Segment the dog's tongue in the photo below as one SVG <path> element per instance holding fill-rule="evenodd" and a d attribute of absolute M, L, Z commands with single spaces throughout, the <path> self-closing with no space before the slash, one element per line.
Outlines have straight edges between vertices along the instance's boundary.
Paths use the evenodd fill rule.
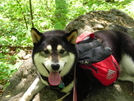
<path fill-rule="evenodd" d="M 60 78 L 59 72 L 51 72 L 49 78 L 48 76 L 48 80 L 50 84 L 50 85 L 55 86 L 59 85 L 61 81 L 61 76 Z"/>

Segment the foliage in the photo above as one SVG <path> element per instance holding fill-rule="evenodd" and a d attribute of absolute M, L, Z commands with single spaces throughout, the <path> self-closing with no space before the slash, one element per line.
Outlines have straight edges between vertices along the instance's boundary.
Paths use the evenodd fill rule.
<path fill-rule="evenodd" d="M 11 54 L 5 53 L 7 54 L 0 54 L 0 84 L 4 84 L 7 83 L 12 76 L 12 74 L 16 72 L 18 67 L 21 65 L 21 62 L 15 62 L 18 60 L 18 56 L 16 54 L 12 54 L 12 57 Z M 5 52 L 9 50 L 7 48 L 3 48 L 3 49 Z"/>
<path fill-rule="evenodd" d="M 7 82 L 11 77 L 13 73 L 18 69 L 16 68 L 14 68 L 16 67 L 10 64 L 8 64 L 5 62 L 6 63 L 0 62 L 0 68 L 1 66 L 0 71 L 0 83 L 3 84 Z"/>
<path fill-rule="evenodd" d="M 12 56 L 8 54 L 11 50 L 7 47 L 10 46 L 22 46 L 20 47 L 32 46 L 32 44 L 30 34 L 30 30 L 32 25 L 31 22 L 31 17 L 30 13 L 29 0 L 9 0 L 5 1 L 1 0 L 0 3 L 0 36 L 1 34 L 0 41 L 0 49 L 1 47 L 0 54 L 1 52 L 0 56 L 0 80 L 8 80 L 11 75 L 14 71 L 15 70 L 16 72 L 16 66 L 13 66 L 17 63 L 15 63 L 18 58 L 17 54 L 12 55 Z M 108 10 L 114 8 L 121 10 L 127 13 L 132 17 L 134 18 L 134 8 L 133 10 L 134 5 L 134 1 L 130 0 L 117 0 L 113 3 L 109 2 L 105 2 L 105 0 L 32 0 L 33 18 L 34 26 L 40 30 L 62 29 L 66 26 L 67 23 L 80 15 L 81 15 L 93 10 Z"/>
<path fill-rule="evenodd" d="M 33 15 L 34 17 L 33 21 L 36 28 L 38 28 L 41 30 L 61 29 L 63 29 L 69 21 L 81 15 L 93 10 L 108 10 L 112 8 L 120 9 L 121 10 L 129 14 L 133 17 L 134 16 L 133 13 L 134 10 L 132 9 L 134 5 L 134 1 L 130 0 L 115 0 L 115 2 L 113 3 L 105 2 L 105 0 L 32 0 Z M 31 25 L 30 11 L 29 4 L 29 0 L 19 0 L 11 1 L 13 0 L 9 0 L 7 1 L 0 1 L 0 21 L 1 25 L 0 30 L 1 35 L 0 42 L 3 45 L 7 45 L 5 46 L 11 45 L 16 46 L 31 46 L 32 44 L 31 45 L 30 33 L 27 33 L 30 31 Z M 26 24 L 28 25 L 28 29 L 27 31 Z M 26 17 L 26 21 L 25 23 L 24 17 Z"/>

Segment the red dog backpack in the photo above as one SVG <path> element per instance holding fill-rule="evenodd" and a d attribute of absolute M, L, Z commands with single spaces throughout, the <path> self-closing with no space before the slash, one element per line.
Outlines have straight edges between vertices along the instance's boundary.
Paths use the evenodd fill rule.
<path fill-rule="evenodd" d="M 113 55 L 112 56 L 111 49 L 109 47 L 105 47 L 101 42 L 97 41 L 94 37 L 94 33 L 85 32 L 79 36 L 76 41 L 76 47 L 78 51 L 79 55 L 78 64 L 79 67 L 86 71 L 86 74 L 89 73 L 87 74 L 91 73 L 99 82 L 105 86 L 107 86 L 113 84 L 115 82 L 119 75 L 120 68 L 116 60 Z"/>

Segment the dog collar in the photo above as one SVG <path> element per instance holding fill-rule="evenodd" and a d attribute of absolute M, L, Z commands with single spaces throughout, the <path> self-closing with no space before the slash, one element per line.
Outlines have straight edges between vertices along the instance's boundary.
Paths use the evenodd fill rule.
<path fill-rule="evenodd" d="M 62 89 L 66 86 L 65 85 L 61 80 L 61 83 L 59 85 L 55 86 L 51 85 L 48 83 L 49 87 L 53 89 Z M 44 80 L 48 82 L 48 78 L 40 74 L 40 77 Z"/>
<path fill-rule="evenodd" d="M 62 81 L 59 85 L 55 86 L 50 85 L 48 86 L 52 89 L 60 90 L 64 88 L 65 86 L 65 85 Z"/>
<path fill-rule="evenodd" d="M 66 85 L 62 82 L 57 86 L 60 88 L 64 88 L 65 86 Z"/>

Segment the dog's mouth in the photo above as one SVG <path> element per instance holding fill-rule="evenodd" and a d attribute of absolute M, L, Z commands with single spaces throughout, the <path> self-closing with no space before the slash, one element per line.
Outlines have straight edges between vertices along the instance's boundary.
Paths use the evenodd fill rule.
<path fill-rule="evenodd" d="M 43 63 L 42 64 L 48 72 L 50 74 L 48 78 L 48 81 L 51 86 L 56 86 L 60 84 L 61 82 L 61 78 L 59 70 L 58 72 L 54 71 L 49 71 Z"/>
<path fill-rule="evenodd" d="M 61 77 L 59 73 L 60 72 L 52 72 L 51 70 L 49 77 L 48 78 L 48 82 L 49 80 L 50 85 L 55 86 L 59 85 L 61 82 Z"/>

